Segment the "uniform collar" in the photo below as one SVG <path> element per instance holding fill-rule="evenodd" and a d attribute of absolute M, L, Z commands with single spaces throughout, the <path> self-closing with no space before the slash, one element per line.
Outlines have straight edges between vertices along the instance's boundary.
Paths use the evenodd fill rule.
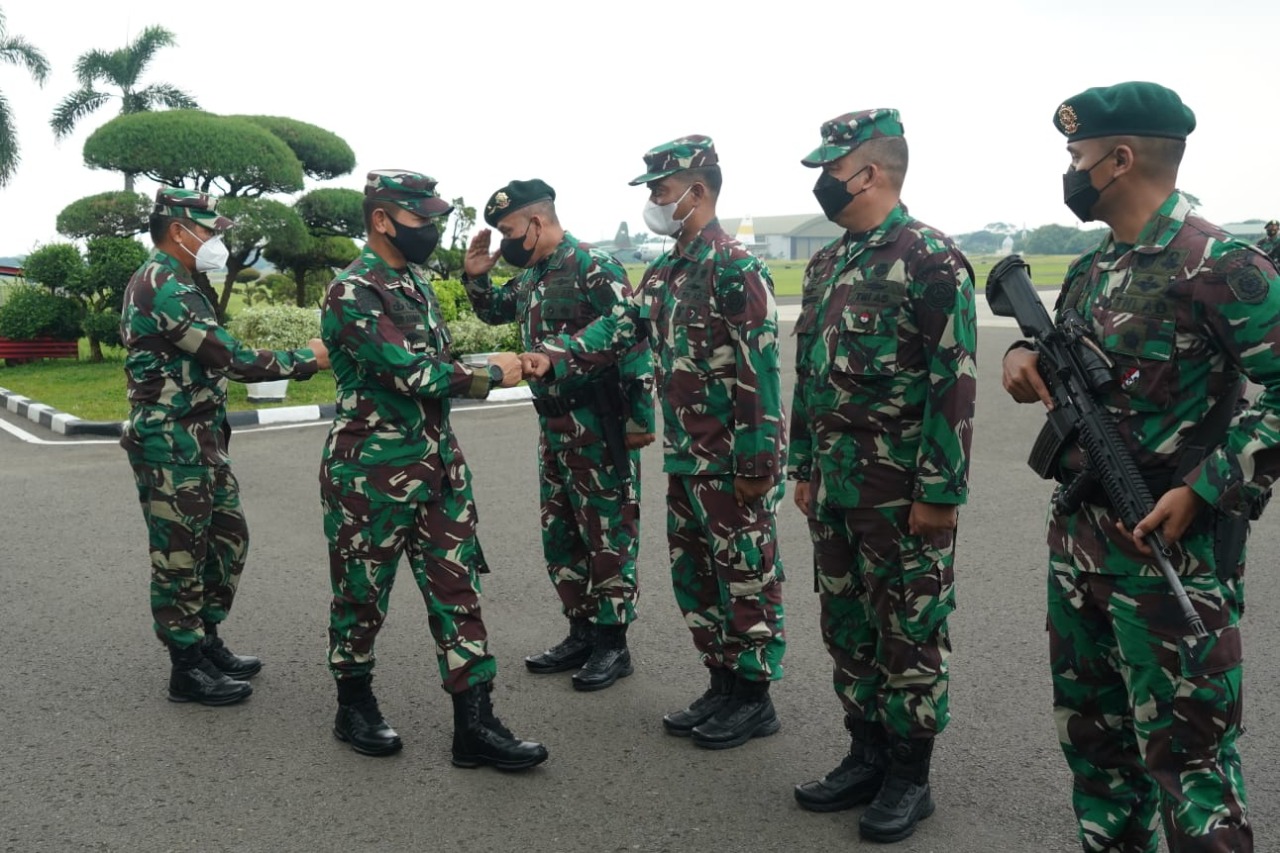
<path fill-rule="evenodd" d="M 876 248 L 894 242 L 908 222 L 910 218 L 905 205 L 899 203 L 890 212 L 882 223 L 870 231 L 860 240 L 854 240 L 853 232 L 846 231 L 841 240 L 840 255 L 853 254 L 865 248 Z"/>
<path fill-rule="evenodd" d="M 1141 254 L 1155 254 L 1164 250 L 1178 234 L 1192 210 L 1192 205 L 1185 195 L 1175 189 L 1144 227 L 1131 250 Z M 1107 259 L 1115 252 L 1116 242 L 1113 233 L 1109 232 L 1100 249 L 1100 256 Z"/>
<path fill-rule="evenodd" d="M 674 254 L 683 259 L 693 261 L 701 260 L 722 237 L 727 237 L 727 233 L 721 227 L 717 217 L 713 217 L 684 249 L 677 247 L 673 250 Z"/>
<path fill-rule="evenodd" d="M 168 269 L 181 283 L 194 287 L 194 281 L 191 272 L 174 256 L 160 249 L 154 249 L 152 255 L 152 261 Z"/>

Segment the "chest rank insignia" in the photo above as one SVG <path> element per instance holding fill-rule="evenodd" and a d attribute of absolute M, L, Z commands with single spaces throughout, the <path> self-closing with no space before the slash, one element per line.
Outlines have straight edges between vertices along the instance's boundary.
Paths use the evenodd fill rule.
<path fill-rule="evenodd" d="M 1077 132 L 1079 128 L 1079 122 L 1074 110 L 1070 105 L 1062 104 L 1059 108 L 1057 113 L 1059 122 L 1063 130 L 1068 134 L 1073 134 Z"/>
<path fill-rule="evenodd" d="M 508 195 L 503 191 L 499 191 L 494 197 L 493 203 L 488 206 L 487 213 L 491 215 L 496 210 L 504 209 L 509 206 L 510 202 Z"/>

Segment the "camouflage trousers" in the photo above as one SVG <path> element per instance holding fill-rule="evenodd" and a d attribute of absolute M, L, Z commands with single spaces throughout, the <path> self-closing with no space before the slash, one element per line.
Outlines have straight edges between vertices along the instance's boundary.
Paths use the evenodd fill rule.
<path fill-rule="evenodd" d="M 427 502 L 371 501 L 362 496 L 323 489 L 324 527 L 328 542 L 333 597 L 330 609 L 329 667 L 337 680 L 370 674 L 375 664 L 374 642 L 387 614 L 389 599 L 401 554 L 407 555 L 411 571 L 425 599 L 438 666 L 445 691 L 458 694 L 475 684 L 493 680 L 497 666 L 487 647 L 487 632 L 481 615 L 479 572 L 487 571 L 476 535 L 476 512 L 468 484 L 461 492 L 451 487 L 446 477 L 438 494 Z"/>
<path fill-rule="evenodd" d="M 703 662 L 708 668 L 725 668 L 750 681 L 780 680 L 785 644 L 782 595 L 783 569 L 776 538 L 775 509 L 782 492 L 781 486 L 753 505 L 739 507 L 735 500 L 732 475 L 668 475 L 668 541 L 674 594 Z"/>
<path fill-rule="evenodd" d="M 954 608 L 954 534 L 944 543 L 930 543 L 906 532 L 910 506 L 846 509 L 819 503 L 809 521 L 821 610 L 822 639 L 834 663 L 834 687 L 850 718 L 878 722 L 890 733 L 903 737 L 930 737 L 939 734 L 949 722 L 948 665 L 951 648 L 946 618 Z"/>
<path fill-rule="evenodd" d="M 620 478 L 603 443 L 560 450 L 551 449 L 544 435 L 540 443 L 539 466 L 543 550 L 550 579 L 560 599 L 566 618 L 588 618 L 600 625 L 628 624 L 636 619 L 637 579 L 636 565 L 639 539 L 640 451 L 629 452 L 631 482 Z"/>
<path fill-rule="evenodd" d="M 155 633 L 165 644 L 184 649 L 199 642 L 204 635 L 203 623 L 223 622 L 231 608 L 249 544 L 248 527 L 241 508 L 238 483 L 228 466 L 178 466 L 157 464 L 130 457 L 131 464 L 148 533 L 151 568 L 150 597 Z"/>
<path fill-rule="evenodd" d="M 1061 746 L 1074 777 L 1073 800 L 1083 850 L 1153 853 L 1158 849 L 1157 824 L 1162 822 L 1171 853 L 1252 853 L 1252 830 L 1247 821 L 1244 783 L 1236 744 L 1241 722 L 1242 655 L 1237 581 L 1220 581 L 1212 571 L 1212 536 L 1204 533 L 1188 537 L 1175 548 L 1175 560 L 1190 598 L 1211 636 L 1201 640 L 1188 635 L 1175 600 L 1162 576 L 1105 574 L 1082 566 L 1085 552 L 1066 536 L 1053 536 L 1052 527 L 1048 588 L 1048 624 L 1056 722 Z M 1105 566 L 1105 556 L 1088 562 Z"/>

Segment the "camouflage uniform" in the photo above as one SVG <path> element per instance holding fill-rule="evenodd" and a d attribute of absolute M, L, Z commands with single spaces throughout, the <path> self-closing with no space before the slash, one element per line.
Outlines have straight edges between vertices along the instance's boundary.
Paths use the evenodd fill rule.
<path fill-rule="evenodd" d="M 329 633 L 329 666 L 337 680 L 369 676 L 375 663 L 374 642 L 382 625 L 400 556 L 405 553 L 426 602 L 444 689 L 454 695 L 494 678 L 497 666 L 488 651 L 479 600 L 479 574 L 488 571 L 477 537 L 471 476 L 449 422 L 450 396 L 486 398 L 492 381 L 488 371 L 471 369 L 451 359 L 449 333 L 426 271 L 413 263 L 397 271 L 368 248 L 329 285 L 323 307 L 321 336 L 330 352 L 337 389 L 337 411 L 322 454 L 320 482 L 333 592 Z M 435 195 L 433 178 L 394 170 L 370 173 L 365 197 L 403 204 L 408 198 L 422 216 L 441 216 L 452 208 Z"/>
<path fill-rule="evenodd" d="M 947 666 L 951 649 L 946 618 L 954 607 L 953 573 L 954 537 L 935 543 L 906 532 L 912 502 L 959 505 L 965 502 L 975 394 L 976 321 L 971 266 L 948 237 L 911 217 L 900 204 L 871 232 L 843 235 L 815 254 L 805 271 L 801 314 L 797 322 L 797 375 L 791 419 L 789 477 L 810 484 L 810 519 L 824 643 L 835 662 L 835 688 L 850 719 L 876 722 L 899 737 L 929 737 L 940 733 L 948 723 Z M 841 115 L 823 126 L 827 161 L 843 156 L 868 139 L 902 133 L 895 110 Z"/>
<path fill-rule="evenodd" d="M 1243 553 L 1235 565 L 1219 565 L 1214 542 L 1218 519 L 1250 513 L 1280 471 L 1274 450 L 1280 439 L 1280 278 L 1265 255 L 1192 213 L 1188 199 L 1175 190 L 1146 225 L 1134 246 L 1118 244 L 1112 235 L 1069 267 L 1057 309 L 1075 308 L 1091 323 L 1098 342 L 1114 361 L 1117 387 L 1104 402 L 1134 458 L 1156 497 L 1174 486 L 1187 485 L 1208 505 L 1173 549 L 1171 559 L 1210 635 L 1202 640 L 1189 636 L 1175 600 L 1156 567 L 1114 528 L 1120 517 L 1107 505 L 1089 501 L 1074 513 L 1049 516 L 1048 624 L 1056 722 L 1063 751 L 1075 778 L 1073 800 L 1084 850 L 1157 851 L 1157 822 L 1162 820 L 1171 851 L 1252 851 L 1237 741 L 1241 721 L 1242 647 L 1237 623 L 1243 608 Z M 1172 92 L 1152 84 L 1122 84 L 1107 90 L 1091 90 L 1061 105 L 1054 124 L 1071 139 L 1132 134 L 1134 107 L 1125 108 L 1126 90 L 1152 89 L 1181 126 L 1184 139 L 1195 119 Z M 1257 402 L 1235 416 L 1222 442 L 1180 479 L 1175 476 L 1190 437 L 1220 397 L 1234 403 L 1242 374 L 1265 388 Z M 1081 468 L 1080 451 L 1072 448 L 1061 461 L 1067 471 Z"/>
<path fill-rule="evenodd" d="M 783 567 L 776 543 L 775 507 L 782 494 L 783 414 L 780 386 L 776 307 L 768 269 L 712 220 L 685 248 L 673 248 L 648 267 L 636 294 L 575 335 L 549 336 L 539 349 L 551 357 L 558 380 L 611 362 L 613 352 L 649 337 L 654 349 L 664 425 L 664 469 L 668 474 L 668 538 L 673 588 L 704 665 L 732 671 L 744 680 L 759 682 L 781 679 L 784 644 L 782 594 Z M 661 146 L 645 155 L 648 173 L 631 183 L 643 183 L 685 169 L 716 164 L 715 151 L 706 137 L 692 137 Z M 756 505 L 737 506 L 733 486 L 734 476 L 776 478 L 776 487 Z"/>
<path fill-rule="evenodd" d="M 539 467 L 542 540 L 547 569 L 567 618 L 587 618 L 600 625 L 624 625 L 634 621 L 637 592 L 636 563 L 639 543 L 640 451 L 628 452 L 628 472 L 617 471 L 605 442 L 601 412 L 587 404 L 549 415 L 540 414 Z M 518 321 L 523 351 L 531 351 L 550 335 L 573 334 L 626 300 L 629 287 L 625 270 L 609 255 L 566 234 L 553 253 L 502 286 L 493 287 L 488 276 L 463 280 L 478 318 L 493 324 Z M 627 403 L 626 433 L 654 433 L 651 353 L 646 342 L 617 361 Z M 560 383 L 530 382 L 536 400 L 557 402 L 592 394 L 595 383 L 587 376 Z"/>
<path fill-rule="evenodd" d="M 120 333 L 128 353 L 124 364 L 131 410 L 120 440 L 134 472 L 139 498 L 148 530 L 152 570 L 150 597 L 156 635 L 171 648 L 188 648 L 202 641 L 205 622 L 214 625 L 224 620 L 231 607 L 248 548 L 248 533 L 227 451 L 226 394 L 228 379 L 247 382 L 286 378 L 307 379 L 319 369 L 310 349 L 275 352 L 248 348 L 219 326 L 213 306 L 181 262 L 157 249 L 129 280 L 124 296 Z M 233 223 L 215 212 L 216 199 L 194 191 L 164 188 L 157 193 L 156 214 L 181 218 L 219 232 Z"/>
<path fill-rule="evenodd" d="M 1269 256 L 1273 263 L 1280 264 L 1280 230 L 1271 230 L 1274 228 L 1280 229 L 1280 224 L 1273 220 L 1266 225 L 1267 232 L 1256 244 L 1257 248 Z"/>

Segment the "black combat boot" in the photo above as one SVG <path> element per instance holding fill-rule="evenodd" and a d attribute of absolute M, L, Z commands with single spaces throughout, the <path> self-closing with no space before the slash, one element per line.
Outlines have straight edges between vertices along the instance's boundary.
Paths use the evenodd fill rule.
<path fill-rule="evenodd" d="M 718 667 L 710 668 L 710 687 L 686 708 L 664 716 L 663 724 L 669 734 L 679 737 L 689 737 L 695 727 L 707 721 L 730 699 L 735 679 L 731 671 Z"/>
<path fill-rule="evenodd" d="M 365 675 L 354 678 L 344 678 L 337 681 L 339 707 L 335 717 L 333 732 L 336 738 L 349 744 L 354 751 L 368 756 L 386 756 L 399 751 L 402 747 L 402 740 L 383 717 L 371 689 L 371 676 Z"/>
<path fill-rule="evenodd" d="M 580 691 L 592 691 L 604 689 L 615 683 L 617 679 L 631 675 L 633 671 L 630 654 L 627 645 L 626 636 L 628 625 L 597 625 L 595 629 L 595 643 L 593 651 L 581 669 L 572 676 L 573 687 Z"/>
<path fill-rule="evenodd" d="M 880 842 L 895 842 L 906 838 L 914 832 L 917 823 L 931 815 L 935 808 L 928 780 L 931 754 L 934 741 L 933 737 L 912 739 L 894 735 L 889 737 L 889 766 L 883 786 L 859 821 L 860 834 L 864 839 Z"/>
<path fill-rule="evenodd" d="M 762 737 L 774 734 L 781 728 L 769 695 L 770 681 L 750 681 L 736 677 L 733 692 L 726 703 L 708 720 L 692 729 L 692 739 L 696 745 L 710 749 L 725 749 L 739 746 L 754 737 Z"/>
<path fill-rule="evenodd" d="M 822 779 L 795 785 L 794 795 L 800 806 L 810 811 L 821 812 L 839 811 L 870 802 L 875 798 L 884 781 L 888 762 L 887 745 L 887 734 L 879 723 L 862 720 L 846 715 L 844 724 L 850 733 L 851 743 L 849 754 L 839 765 Z"/>
<path fill-rule="evenodd" d="M 493 714 L 490 695 L 492 682 L 471 686 L 463 693 L 453 695 L 455 729 L 452 748 L 452 763 L 457 767 L 472 768 L 489 765 L 501 770 L 520 770 L 532 767 L 546 760 L 548 752 L 541 743 L 518 740 Z"/>
<path fill-rule="evenodd" d="M 202 654 L 201 644 L 197 643 L 182 649 L 171 645 L 168 649 L 172 664 L 168 697 L 172 702 L 195 702 L 210 706 L 228 705 L 241 701 L 252 694 L 252 686 L 246 682 L 234 680 L 223 673 Z"/>
<path fill-rule="evenodd" d="M 548 674 L 561 672 L 582 667 L 591 655 L 594 644 L 594 628 L 589 619 L 583 618 L 572 618 L 570 622 L 570 628 L 568 636 L 558 644 L 543 652 L 525 658 L 526 666 L 531 673 Z"/>
<path fill-rule="evenodd" d="M 205 657 L 215 665 L 221 672 L 234 679 L 245 680 L 259 673 L 263 667 L 259 658 L 251 656 L 242 656 L 232 653 L 218 635 L 218 623 L 204 622 L 205 637 L 202 643 L 202 650 Z"/>

